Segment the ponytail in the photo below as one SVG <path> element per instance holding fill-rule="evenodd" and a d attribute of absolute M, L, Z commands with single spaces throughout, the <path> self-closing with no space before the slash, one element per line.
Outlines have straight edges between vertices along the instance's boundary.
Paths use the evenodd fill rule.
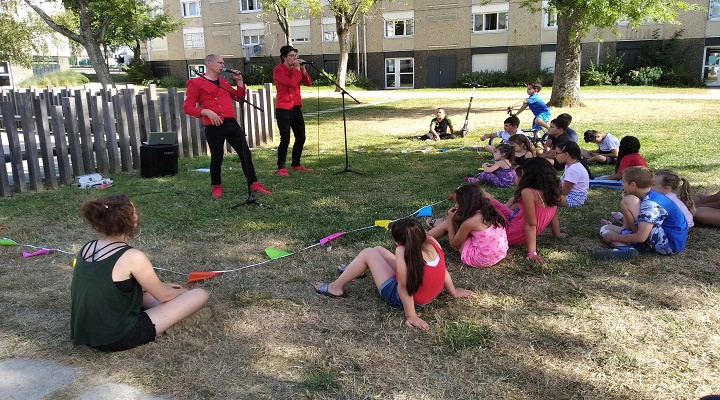
<path fill-rule="evenodd" d="M 408 294 L 412 296 L 416 293 L 423 281 L 424 269 L 425 262 L 422 256 L 423 246 L 427 237 L 425 231 L 417 220 L 411 219 L 401 219 L 391 224 L 391 236 L 398 244 L 405 247 L 404 260 L 407 266 L 407 278 L 406 287 Z"/>
<path fill-rule="evenodd" d="M 695 203 L 693 197 L 693 192 L 690 186 L 689 181 L 685 178 L 681 178 L 682 184 L 679 191 L 679 197 L 687 207 L 691 214 L 695 214 Z"/>

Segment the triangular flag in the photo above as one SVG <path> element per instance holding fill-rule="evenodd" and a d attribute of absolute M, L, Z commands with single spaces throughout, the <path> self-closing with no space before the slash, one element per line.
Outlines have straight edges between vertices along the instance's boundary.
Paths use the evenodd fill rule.
<path fill-rule="evenodd" d="M 194 271 L 189 274 L 187 281 L 185 282 L 187 283 L 191 283 L 199 281 L 208 279 L 221 274 L 223 272 L 214 271 L 202 272 Z"/>
<path fill-rule="evenodd" d="M 432 206 L 424 206 L 417 211 L 417 217 L 430 217 L 433 215 L 432 212 Z"/>
<path fill-rule="evenodd" d="M 341 236 L 345 234 L 347 232 L 338 232 L 330 235 L 321 239 L 320 239 L 319 243 L 324 246 L 326 244 L 330 241 Z"/>
<path fill-rule="evenodd" d="M 4 238 L 0 239 L 0 245 L 9 246 L 16 246 L 20 245 L 16 242 L 8 238 Z"/>
<path fill-rule="evenodd" d="M 47 254 L 52 252 L 52 250 L 48 249 L 40 249 L 34 252 L 29 252 L 23 251 L 22 254 L 24 258 L 27 258 Z"/>
<path fill-rule="evenodd" d="M 274 259 L 286 256 L 292 254 L 292 253 L 287 252 L 275 249 L 271 247 L 265 248 L 265 252 L 270 259 Z"/>
<path fill-rule="evenodd" d="M 381 227 L 387 230 L 389 225 L 392 221 L 390 220 L 375 220 L 374 225 L 374 226 Z"/>

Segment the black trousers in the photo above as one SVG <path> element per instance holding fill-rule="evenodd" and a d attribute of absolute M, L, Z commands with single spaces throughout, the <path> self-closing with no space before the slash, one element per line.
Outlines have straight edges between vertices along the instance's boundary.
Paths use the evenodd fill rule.
<path fill-rule="evenodd" d="M 286 167 L 287 150 L 289 146 L 291 128 L 295 139 L 292 152 L 292 161 L 291 166 L 295 167 L 301 165 L 300 161 L 304 144 L 306 139 L 304 119 L 301 107 L 297 105 L 290 110 L 276 108 L 276 119 L 280 135 L 280 143 L 278 147 L 278 169 Z"/>
<path fill-rule="evenodd" d="M 227 141 L 236 152 L 240 159 L 243 171 L 249 185 L 257 181 L 255 170 L 252 162 L 251 153 L 245 138 L 245 133 L 235 119 L 230 119 L 226 118 L 221 125 L 217 126 L 213 125 L 205 125 L 205 133 L 211 157 L 210 165 L 211 183 L 213 185 L 221 184 L 221 166 L 223 161 L 225 141 Z"/>

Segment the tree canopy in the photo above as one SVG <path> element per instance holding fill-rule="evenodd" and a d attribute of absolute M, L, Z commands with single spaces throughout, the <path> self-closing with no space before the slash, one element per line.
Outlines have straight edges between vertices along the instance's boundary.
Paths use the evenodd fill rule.
<path fill-rule="evenodd" d="M 626 21 L 631 28 L 649 21 L 661 23 L 677 23 L 678 11 L 699 10 L 699 6 L 679 0 L 622 0 L 618 1 L 604 0 L 548 0 L 548 7 L 557 10 L 558 16 L 558 23 L 555 72 L 552 95 L 549 104 L 560 107 L 582 105 L 580 98 L 580 53 L 582 40 L 590 31 L 594 27 L 601 29 L 611 29 L 617 33 L 616 27 L 619 22 Z M 530 9 L 537 10 L 537 1 L 524 0 L 521 6 Z"/>
<path fill-rule="evenodd" d="M 41 55 L 45 53 L 47 49 L 47 42 L 38 39 L 51 32 L 46 25 L 33 13 L 23 13 L 19 3 L 15 1 L 5 1 L 0 2 L 0 61 L 6 61 L 29 68 L 32 64 L 34 55 Z"/>

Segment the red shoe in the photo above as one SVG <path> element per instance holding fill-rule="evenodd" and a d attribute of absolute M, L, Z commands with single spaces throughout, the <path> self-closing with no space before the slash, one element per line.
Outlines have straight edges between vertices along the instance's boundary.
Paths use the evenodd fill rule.
<path fill-rule="evenodd" d="M 212 185 L 211 190 L 211 196 L 214 198 L 218 198 L 222 197 L 223 192 L 223 188 L 221 184 L 217 184 L 219 185 Z"/>
<path fill-rule="evenodd" d="M 277 175 L 280 176 L 285 177 L 289 176 L 289 174 L 286 168 L 279 168 L 277 171 Z"/>
<path fill-rule="evenodd" d="M 250 185 L 250 190 L 256 192 L 262 193 L 263 194 L 269 195 L 273 194 L 258 181 L 256 181 Z"/>
<path fill-rule="evenodd" d="M 312 168 L 308 168 L 301 165 L 297 166 L 295 166 L 291 167 L 291 170 L 295 172 L 296 171 L 301 171 L 299 172 L 306 171 L 310 171 L 314 170 Z"/>

